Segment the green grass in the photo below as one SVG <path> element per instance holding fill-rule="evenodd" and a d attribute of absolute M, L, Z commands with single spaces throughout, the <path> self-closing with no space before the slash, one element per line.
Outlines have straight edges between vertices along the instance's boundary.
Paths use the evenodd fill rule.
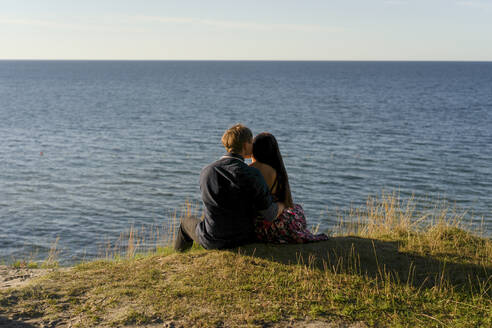
<path fill-rule="evenodd" d="M 25 261 L 17 260 L 10 264 L 13 268 L 23 268 L 36 269 L 40 267 L 39 263 L 34 261 Z"/>
<path fill-rule="evenodd" d="M 177 254 L 164 246 L 154 253 L 120 256 L 118 260 L 103 260 L 80 264 L 67 271 L 57 271 L 22 288 L 0 291 L 0 316 L 42 323 L 70 324 L 80 327 L 160 326 L 169 322 L 186 327 L 265 327 L 306 320 L 354 322 L 363 321 L 370 327 L 492 327 L 492 240 L 467 231 L 456 216 L 439 211 L 424 224 L 409 202 L 403 202 L 394 195 L 384 195 L 381 199 L 369 201 L 367 207 L 353 212 L 342 218 L 339 229 L 329 241 L 300 245 L 274 245 L 254 244 L 227 251 L 206 251 L 198 247 L 184 254 Z M 347 223 L 349 219 L 359 224 Z"/>

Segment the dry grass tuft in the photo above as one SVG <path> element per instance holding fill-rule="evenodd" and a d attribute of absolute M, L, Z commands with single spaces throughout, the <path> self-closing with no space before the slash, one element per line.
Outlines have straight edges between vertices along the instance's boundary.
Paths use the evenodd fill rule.
<path fill-rule="evenodd" d="M 113 242 L 107 241 L 101 257 L 107 260 L 127 258 L 129 259 L 163 252 L 168 252 L 168 246 L 172 245 L 176 237 L 175 235 L 180 222 L 183 217 L 192 215 L 196 216 L 198 212 L 198 206 L 187 201 L 180 210 L 178 215 L 178 211 L 174 211 L 166 223 L 159 225 L 151 225 L 148 227 L 143 226 L 137 229 L 132 225 L 128 231 L 120 234 L 119 238 Z"/>
<path fill-rule="evenodd" d="M 438 202 L 434 204 L 433 208 L 425 210 L 420 213 L 416 210 L 418 205 L 414 198 L 402 199 L 395 193 L 388 194 L 383 192 L 381 198 L 369 197 L 365 208 L 352 210 L 345 216 L 339 216 L 339 224 L 335 233 L 336 236 L 345 236 L 349 235 L 384 240 L 391 240 L 400 242 L 400 251 L 413 252 L 417 254 L 443 257 L 450 256 L 461 260 L 488 266 L 492 265 L 492 243 L 490 238 L 483 238 L 484 232 L 465 221 L 465 213 L 457 213 L 455 209 L 449 208 L 445 202 Z"/>

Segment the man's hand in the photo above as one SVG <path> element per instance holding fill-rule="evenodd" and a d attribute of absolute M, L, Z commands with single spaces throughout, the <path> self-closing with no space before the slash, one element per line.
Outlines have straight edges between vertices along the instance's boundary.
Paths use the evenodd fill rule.
<path fill-rule="evenodd" d="M 282 202 L 277 202 L 278 209 L 276 217 L 279 217 L 282 213 L 283 211 L 286 207 L 286 205 Z"/>

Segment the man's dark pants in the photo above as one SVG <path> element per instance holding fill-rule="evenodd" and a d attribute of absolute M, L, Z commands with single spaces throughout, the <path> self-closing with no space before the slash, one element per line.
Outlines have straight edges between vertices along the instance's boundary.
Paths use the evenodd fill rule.
<path fill-rule="evenodd" d="M 198 244 L 199 242 L 196 233 L 196 229 L 197 225 L 202 221 L 194 216 L 185 216 L 181 221 L 178 231 L 176 239 L 174 243 L 174 249 L 180 252 L 184 251 L 192 247 L 194 240 Z"/>

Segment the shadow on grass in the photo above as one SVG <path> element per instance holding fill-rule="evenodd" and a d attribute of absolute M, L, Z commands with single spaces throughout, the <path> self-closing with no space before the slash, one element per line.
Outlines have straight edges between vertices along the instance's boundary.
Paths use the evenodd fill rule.
<path fill-rule="evenodd" d="M 289 265 L 296 265 L 300 264 L 324 271 L 328 270 L 334 273 L 366 275 L 372 278 L 391 279 L 397 283 L 411 285 L 418 288 L 450 287 L 492 295 L 492 267 L 488 267 L 445 260 L 431 256 L 422 256 L 398 251 L 398 242 L 385 241 L 356 237 L 333 237 L 327 241 L 304 244 L 277 245 L 271 244 L 256 244 L 246 245 L 233 250 L 242 254 L 265 259 Z"/>
<path fill-rule="evenodd" d="M 34 325 L 20 321 L 8 319 L 4 317 L 0 316 L 0 327 L 19 328 L 32 328 L 37 326 L 34 326 Z"/>

